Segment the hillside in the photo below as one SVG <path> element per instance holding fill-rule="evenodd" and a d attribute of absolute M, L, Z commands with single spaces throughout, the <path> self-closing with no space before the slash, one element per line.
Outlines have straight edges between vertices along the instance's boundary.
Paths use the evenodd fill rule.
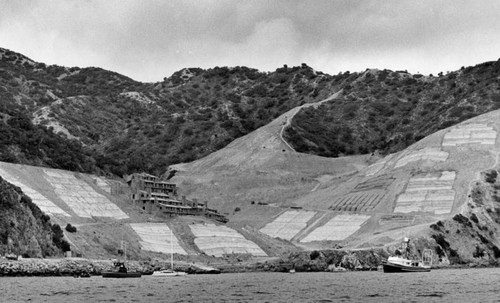
<path fill-rule="evenodd" d="M 148 260 L 165 258 L 170 249 L 168 236 L 173 231 L 177 259 L 229 266 L 248 260 L 256 262 L 290 258 L 290 254 L 337 249 L 344 251 L 378 249 L 386 254 L 394 251 L 403 236 L 412 236 L 419 252 L 430 247 L 439 265 L 463 263 L 497 265 L 500 256 L 498 191 L 499 123 L 499 62 L 490 62 L 435 76 L 412 75 L 401 71 L 373 70 L 329 76 L 307 66 L 278 68 L 274 73 L 264 73 L 245 67 L 186 68 L 157 83 L 140 83 L 121 75 L 98 68 L 46 66 L 9 50 L 0 49 L 0 81 L 1 115 L 0 176 L 21 189 L 58 226 L 73 225 L 77 232 L 53 228 L 59 250 L 30 252 L 21 236 L 16 237 L 21 255 L 53 255 L 61 252 L 63 232 L 74 255 L 97 259 L 113 258 L 125 247 L 129 258 Z M 229 217 L 229 223 L 224 225 L 199 217 L 170 218 L 147 212 L 131 202 L 130 191 L 120 176 L 142 171 L 160 175 L 177 184 L 181 195 L 205 201 Z M 34 221 L 33 225 L 21 225 L 26 235 L 33 235 L 47 223 Z M 2 223 L 11 222 L 17 213 L 8 213 Z M 30 214 L 21 214 L 19 221 L 28 222 Z"/>
<path fill-rule="evenodd" d="M 89 172 L 106 172 L 121 176 L 128 173 L 144 171 L 156 174 L 162 174 L 170 164 L 189 161 L 203 157 L 267 123 L 284 112 L 298 105 L 318 100 L 328 94 L 336 84 L 329 75 L 314 71 L 306 65 L 292 68 L 281 68 L 272 73 L 264 73 L 245 67 L 216 67 L 212 69 L 186 68 L 157 83 L 139 83 L 119 74 L 98 68 L 87 68 L 51 66 L 35 62 L 20 54 L 0 48 L 0 88 L 5 124 L 28 137 L 34 137 L 33 133 L 42 131 L 59 134 L 62 147 L 55 149 L 44 146 L 45 140 L 25 145 L 20 142 L 7 145 L 0 150 L 1 159 L 5 161 Z M 20 112 L 24 125 L 19 127 L 10 117 Z M 67 148 L 75 158 L 57 161 L 57 157 L 68 157 Z M 55 150 L 58 155 L 46 155 Z M 81 163 L 88 164 L 81 168 Z"/>
<path fill-rule="evenodd" d="M 500 111 L 496 110 L 434 133 L 405 149 L 374 161 L 375 157 L 358 157 L 322 158 L 295 152 L 280 140 L 280 129 L 286 125 L 282 117 L 250 134 L 235 141 L 225 148 L 203 159 L 189 163 L 170 167 L 177 172 L 172 179 L 191 195 L 205 195 L 206 200 L 215 201 L 231 215 L 231 223 L 251 226 L 270 236 L 284 239 L 305 250 L 333 248 L 354 249 L 368 249 L 384 247 L 390 251 L 395 248 L 404 236 L 417 239 L 418 249 L 431 248 L 440 264 L 474 263 L 485 264 L 497 264 L 500 254 L 498 236 L 497 185 L 498 159 L 500 152 L 497 134 L 500 127 Z M 301 167 L 301 159 L 308 163 Z"/>
<path fill-rule="evenodd" d="M 335 93 L 342 92 L 340 97 L 317 108 L 307 108 L 298 113 L 283 134 L 296 151 L 329 157 L 378 152 L 383 154 L 399 151 L 435 131 L 497 108 L 500 100 L 498 77 L 500 62 L 490 62 L 435 76 L 413 75 L 403 71 L 369 70 L 359 73 L 343 73 L 331 75 L 316 71 L 304 64 L 299 67 L 284 66 L 268 73 L 245 67 L 215 67 L 211 69 L 185 68 L 156 83 L 141 83 L 119 74 L 94 67 L 64 67 L 36 62 L 18 53 L 0 48 L 0 94 L 3 119 L 0 154 L 0 160 L 4 161 L 93 173 L 121 175 L 143 171 L 158 175 L 163 174 L 169 165 L 193 161 L 220 149 L 236 139 L 269 123 L 286 112 L 301 105 L 320 101 Z"/>
<path fill-rule="evenodd" d="M 70 246 L 63 238 L 63 232 L 60 226 L 52 222 L 49 216 L 40 211 L 39 207 L 32 202 L 31 198 L 26 195 L 17 187 L 11 185 L 3 179 L 0 179 L 0 232 L 1 238 L 0 243 L 0 254 L 5 255 L 11 254 L 18 255 L 25 257 L 54 257 L 61 256 L 66 249 Z"/>
<path fill-rule="evenodd" d="M 41 210 L 60 226 L 73 225 L 76 231 L 63 230 L 65 238 L 75 256 L 96 259 L 119 258 L 119 249 L 125 250 L 128 258 L 148 261 L 165 260 L 173 245 L 177 261 L 199 262 L 226 269 L 244 266 L 257 266 L 278 260 L 274 268 L 281 270 L 292 262 L 306 268 L 313 262 L 318 270 L 353 250 L 381 251 L 364 257 L 368 260 L 342 261 L 343 266 L 355 266 L 356 262 L 362 262 L 362 266 L 373 267 L 382 254 L 391 253 L 403 236 L 411 236 L 418 251 L 428 248 L 432 249 L 436 265 L 459 264 L 483 264 L 496 265 L 500 250 L 498 241 L 499 209 L 497 202 L 499 146 L 497 136 L 500 125 L 500 111 L 494 111 L 440 131 L 419 141 L 403 151 L 383 157 L 371 156 L 356 156 L 327 158 L 295 152 L 281 138 L 281 131 L 299 109 L 288 112 L 271 123 L 233 142 L 226 147 L 200 160 L 171 167 L 169 174 L 186 195 L 209 201 L 209 205 L 225 211 L 231 220 L 228 224 L 222 225 L 202 217 L 181 217 L 171 218 L 144 211 L 130 200 L 130 191 L 124 181 L 68 171 L 0 162 L 0 175 L 26 193 Z M 28 235 L 38 228 L 23 226 L 21 230 Z M 21 246 L 19 253 L 30 255 L 26 247 Z M 338 94 L 323 102 L 333 102 Z M 319 253 L 334 248 L 336 252 Z M 171 230 L 174 234 L 173 243 L 169 236 Z M 307 106 L 322 106 L 321 102 Z M 315 255 L 314 259 L 303 258 Z"/>
<path fill-rule="evenodd" d="M 364 154 L 378 151 L 385 154 L 399 151 L 419 140 L 439 130 L 484 113 L 500 108 L 500 83 L 497 78 L 500 73 L 500 60 L 496 62 L 489 62 L 434 76 L 414 75 L 401 71 L 379 70 L 367 70 L 363 73 L 343 74 L 346 78 L 342 96 L 333 102 L 324 103 L 321 107 L 304 109 L 292 120 L 291 127 L 286 129 L 284 135 L 297 151 L 330 157 L 353 154 Z"/>

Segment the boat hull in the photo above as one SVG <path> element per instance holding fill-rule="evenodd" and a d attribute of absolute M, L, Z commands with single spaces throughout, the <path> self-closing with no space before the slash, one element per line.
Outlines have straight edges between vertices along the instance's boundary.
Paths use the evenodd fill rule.
<path fill-rule="evenodd" d="M 154 272 L 153 272 L 152 276 L 164 277 L 173 276 L 184 276 L 188 274 L 185 272 L 166 272 L 156 271 Z"/>
<path fill-rule="evenodd" d="M 138 272 L 102 272 L 102 277 L 105 278 L 140 278 L 142 275 L 142 273 Z"/>
<path fill-rule="evenodd" d="M 398 264 L 388 263 L 384 263 L 383 266 L 383 271 L 386 273 L 396 273 L 417 272 L 430 272 L 431 268 L 430 267 L 414 266 L 406 266 Z"/>

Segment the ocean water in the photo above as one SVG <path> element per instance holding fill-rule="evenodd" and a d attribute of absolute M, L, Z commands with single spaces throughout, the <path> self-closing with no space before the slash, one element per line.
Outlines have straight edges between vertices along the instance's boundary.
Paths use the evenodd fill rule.
<path fill-rule="evenodd" d="M 0 277 L 0 302 L 172 302 L 358 302 L 500 302 L 500 268 L 483 268 L 481 269 L 457 269 L 435 270 L 428 273 L 386 273 L 374 271 L 365 272 L 305 273 L 245 273 L 210 275 L 192 275 L 177 277 L 165 277 L 143 276 L 142 278 L 120 279 L 103 278 L 99 276 L 88 278 L 58 277 Z"/>

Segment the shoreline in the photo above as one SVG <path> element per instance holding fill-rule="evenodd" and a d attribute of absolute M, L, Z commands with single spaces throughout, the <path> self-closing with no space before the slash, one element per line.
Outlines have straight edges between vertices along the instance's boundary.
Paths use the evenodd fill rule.
<path fill-rule="evenodd" d="M 0 259 L 0 277 L 29 276 L 73 276 L 78 277 L 83 275 L 100 276 L 103 271 L 114 271 L 113 260 L 99 260 L 80 258 L 63 258 L 47 259 L 25 258 L 17 260 Z M 270 260 L 264 261 L 249 261 L 237 264 L 214 264 L 216 267 L 210 265 L 180 261 L 175 262 L 174 270 L 183 271 L 189 274 L 210 274 L 233 273 L 258 272 L 289 272 L 292 268 L 298 272 L 332 272 L 355 271 L 378 271 L 378 264 L 371 266 L 348 268 L 341 266 L 314 267 L 307 263 L 299 265 L 275 259 L 274 261 Z M 153 271 L 162 269 L 169 268 L 170 264 L 167 260 L 157 261 L 148 261 L 128 260 L 126 263 L 129 272 L 140 272 L 144 275 L 151 275 Z M 460 265 L 454 265 L 434 266 L 431 270 L 461 269 L 480 268 L 496 268 L 496 266 L 484 264 L 462 264 Z"/>

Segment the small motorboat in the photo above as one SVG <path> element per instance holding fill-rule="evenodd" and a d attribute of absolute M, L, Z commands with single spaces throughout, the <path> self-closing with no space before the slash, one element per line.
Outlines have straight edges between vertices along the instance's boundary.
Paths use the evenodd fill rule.
<path fill-rule="evenodd" d="M 102 277 L 105 278 L 140 278 L 142 275 L 142 273 L 138 272 L 121 272 L 105 271 L 107 272 L 102 272 Z"/>
<path fill-rule="evenodd" d="M 142 272 L 129 272 L 124 263 L 125 262 L 115 261 L 114 264 L 115 268 L 119 268 L 115 271 L 105 271 L 101 273 L 103 278 L 138 278 L 142 276 Z"/>
<path fill-rule="evenodd" d="M 388 260 L 382 264 L 383 266 L 383 271 L 386 273 L 409 272 L 430 272 L 432 268 L 428 265 L 426 265 L 419 261 L 412 260 L 402 257 L 397 256 L 393 256 L 388 258 Z"/>

